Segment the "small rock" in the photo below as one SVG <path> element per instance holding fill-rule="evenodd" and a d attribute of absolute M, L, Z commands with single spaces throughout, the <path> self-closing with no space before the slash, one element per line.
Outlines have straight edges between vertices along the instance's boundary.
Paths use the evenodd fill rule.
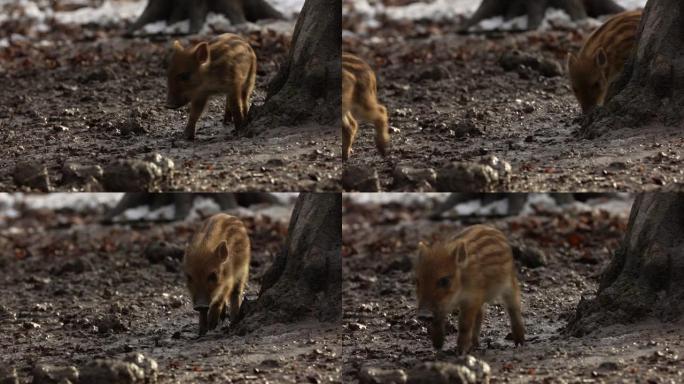
<path fill-rule="evenodd" d="M 342 178 L 342 185 L 344 190 L 348 191 L 371 192 L 380 192 L 380 184 L 377 172 L 376 170 L 368 167 L 349 166 L 343 171 Z"/>
<path fill-rule="evenodd" d="M 163 176 L 161 168 L 156 163 L 139 160 L 119 160 L 107 166 L 104 171 L 103 182 L 106 191 L 114 192 L 118 191 L 135 192 L 149 192 L 158 189 Z"/>
<path fill-rule="evenodd" d="M 433 168 L 419 169 L 404 165 L 397 165 L 393 171 L 393 187 L 396 189 L 401 189 L 408 188 L 414 191 L 424 187 L 426 182 L 428 187 L 435 183 L 437 175 Z"/>
<path fill-rule="evenodd" d="M 148 130 L 141 122 L 142 118 L 140 110 L 132 109 L 129 114 L 128 118 L 117 127 L 123 135 L 138 135 L 143 134 L 148 132 Z"/>
<path fill-rule="evenodd" d="M 500 58 L 499 63 L 504 70 L 509 71 L 518 70 L 522 67 L 526 67 L 531 69 L 546 77 L 554 77 L 562 75 L 563 71 L 562 67 L 557 61 L 541 57 L 541 58 L 518 50 L 515 50 L 504 53 Z"/>
<path fill-rule="evenodd" d="M 260 362 L 259 366 L 262 368 L 277 368 L 282 366 L 282 361 L 274 359 L 266 359 Z"/>
<path fill-rule="evenodd" d="M 367 329 L 367 326 L 363 324 L 359 323 L 351 323 L 348 325 L 348 329 L 354 331 L 359 331 Z"/>
<path fill-rule="evenodd" d="M 598 368 L 599 371 L 616 371 L 620 369 L 620 365 L 615 362 L 607 361 L 601 363 Z"/>
<path fill-rule="evenodd" d="M 88 364 L 81 369 L 79 384 L 95 384 L 99 383 L 120 384 L 133 384 L 145 382 L 145 370 L 132 362 L 126 362 L 110 359 L 97 360 Z"/>
<path fill-rule="evenodd" d="M 100 180 L 103 175 L 103 169 L 98 165 L 84 165 L 71 161 L 67 161 L 62 168 L 62 176 L 61 183 L 65 185 L 73 184 L 80 185 L 90 182 L 91 179 Z"/>
<path fill-rule="evenodd" d="M 41 325 L 37 323 L 28 321 L 22 324 L 23 328 L 29 330 L 37 329 L 41 328 Z"/>
<path fill-rule="evenodd" d="M 67 273 L 71 273 L 80 274 L 86 271 L 89 271 L 93 269 L 92 264 L 83 260 L 82 258 L 78 258 L 78 259 L 66 261 L 56 273 L 59 275 Z"/>
<path fill-rule="evenodd" d="M 56 384 L 75 383 L 79 382 L 79 372 L 77 368 L 73 366 L 60 367 L 49 365 L 36 365 L 32 371 L 33 379 L 32 384 Z"/>
<path fill-rule="evenodd" d="M 285 164 L 285 160 L 281 158 L 270 158 L 266 163 L 267 166 L 276 167 L 284 166 Z"/>
<path fill-rule="evenodd" d="M 369 367 L 362 367 L 359 373 L 359 380 L 360 384 L 405 384 L 407 381 L 407 376 L 404 370 L 400 369 L 384 369 Z"/>
<path fill-rule="evenodd" d="M 117 314 L 106 314 L 108 315 L 100 316 L 94 320 L 94 324 L 98 329 L 98 333 L 103 334 L 121 332 L 127 331 L 128 327 L 124 323 L 121 317 Z"/>
<path fill-rule="evenodd" d="M 144 160 L 151 162 L 159 166 L 162 172 L 162 176 L 167 179 L 171 179 L 173 177 L 173 173 L 175 169 L 175 165 L 173 161 L 169 158 L 162 155 L 158 153 L 152 153 L 144 157 Z"/>
<path fill-rule="evenodd" d="M 145 381 L 148 383 L 156 382 L 157 378 L 158 368 L 158 363 L 153 359 L 147 357 L 140 353 L 134 353 L 125 357 L 123 361 L 133 363 L 142 369 L 143 369 L 145 376 Z"/>
<path fill-rule="evenodd" d="M 17 185 L 37 189 L 44 192 L 48 192 L 50 189 L 50 183 L 47 168 L 38 162 L 32 161 L 22 161 L 16 163 L 13 175 L 14 180 Z"/>
<path fill-rule="evenodd" d="M 464 356 L 453 363 L 441 362 L 429 362 L 423 363 L 409 372 L 407 384 L 462 384 L 488 383 L 491 374 L 491 370 L 488 364 L 471 356 Z"/>
<path fill-rule="evenodd" d="M 479 163 L 490 167 L 497 173 L 497 177 L 501 187 L 505 187 L 510 181 L 512 170 L 510 163 L 500 159 L 496 156 L 490 155 L 480 161 Z"/>
<path fill-rule="evenodd" d="M 144 252 L 144 256 L 149 262 L 153 264 L 158 263 L 164 261 L 168 257 L 178 260 L 182 259 L 185 251 L 184 248 L 178 245 L 170 243 L 166 241 L 156 241 L 151 243 L 146 247 Z"/>
<path fill-rule="evenodd" d="M 455 191 L 464 192 L 489 192 L 495 189 L 499 181 L 497 172 L 488 165 L 484 165 L 471 163 L 453 162 L 438 170 L 435 186 L 438 192 L 451 192 Z"/>
<path fill-rule="evenodd" d="M 0 368 L 0 384 L 19 384 L 16 368 L 12 367 L 3 367 L 5 368 Z"/>
<path fill-rule="evenodd" d="M 63 125 L 58 125 L 53 127 L 53 131 L 56 133 L 61 133 L 70 131 L 69 130 L 69 128 Z"/>
<path fill-rule="evenodd" d="M 450 127 L 451 131 L 452 131 L 455 138 L 471 137 L 478 136 L 482 136 L 483 132 L 480 128 L 477 127 L 475 123 L 471 120 L 463 120 L 465 121 L 460 121 Z"/>
<path fill-rule="evenodd" d="M 451 74 L 447 68 L 441 65 L 436 65 L 436 66 L 426 69 L 418 75 L 417 80 L 421 81 L 426 80 L 437 81 L 451 78 Z"/>
<path fill-rule="evenodd" d="M 536 268 L 547 265 L 547 259 L 545 254 L 541 250 L 537 248 L 532 246 L 522 245 L 514 245 L 512 248 L 514 257 L 524 266 L 531 268 Z"/>

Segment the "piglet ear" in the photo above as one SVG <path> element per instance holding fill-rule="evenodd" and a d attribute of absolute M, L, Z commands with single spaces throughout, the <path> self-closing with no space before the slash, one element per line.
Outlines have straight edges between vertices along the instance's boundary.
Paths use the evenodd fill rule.
<path fill-rule="evenodd" d="M 601 68 L 605 68 L 608 64 L 607 56 L 604 49 L 603 48 L 599 48 L 596 55 L 596 64 Z"/>
<path fill-rule="evenodd" d="M 421 241 L 418 245 L 418 251 L 417 253 L 410 256 L 410 259 L 414 268 L 417 266 L 423 256 L 428 252 L 429 248 L 427 244 L 425 242 Z"/>
<path fill-rule="evenodd" d="M 184 49 L 180 41 L 176 40 L 175 40 L 173 44 L 173 46 L 174 50 L 179 51 L 183 51 Z"/>
<path fill-rule="evenodd" d="M 194 54 L 197 63 L 201 65 L 207 63 L 209 60 L 209 46 L 207 42 L 202 42 L 195 47 Z"/>
<path fill-rule="evenodd" d="M 223 263 L 228 259 L 229 255 L 229 251 L 227 242 L 224 240 L 217 246 L 214 253 L 220 263 Z"/>
<path fill-rule="evenodd" d="M 463 267 L 467 265 L 469 257 L 468 254 L 465 242 L 459 242 L 458 244 L 452 253 L 458 266 Z"/>

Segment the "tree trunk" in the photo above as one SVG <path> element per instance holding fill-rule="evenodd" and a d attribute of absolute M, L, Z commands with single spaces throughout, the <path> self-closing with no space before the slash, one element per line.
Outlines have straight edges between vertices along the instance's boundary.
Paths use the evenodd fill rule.
<path fill-rule="evenodd" d="M 173 220 L 183 220 L 190 212 L 193 205 L 194 199 L 201 196 L 213 199 L 219 206 L 221 210 L 226 210 L 235 208 L 239 206 L 248 206 L 253 204 L 266 203 L 274 203 L 278 201 L 273 195 L 266 193 L 160 193 L 126 193 L 115 207 L 106 214 L 103 220 L 105 222 L 110 222 L 117 216 L 129 209 L 147 205 L 151 211 L 169 205 L 174 205 L 174 216 Z"/>
<path fill-rule="evenodd" d="M 639 127 L 655 121 L 668 126 L 679 126 L 684 120 L 684 3 L 680 0 L 649 0 L 644 11 L 638 34 L 638 46 L 626 64 L 622 74 L 612 85 L 609 91 L 606 104 L 589 115 L 582 127 L 581 133 L 587 137 L 595 137 L 622 127 Z"/>
<path fill-rule="evenodd" d="M 638 196 L 632 207 L 627 233 L 607 269 L 603 272 L 596 298 L 591 300 L 581 299 L 574 317 L 570 322 L 568 329 L 573 335 L 580 336 L 588 333 L 597 326 L 632 322 L 651 316 L 665 320 L 677 320 L 684 312 L 684 193 L 646 193 Z"/>
<path fill-rule="evenodd" d="M 238 333 L 250 332 L 265 325 L 277 323 L 289 323 L 311 318 L 327 322 L 341 321 L 342 309 L 341 283 L 342 279 L 341 258 L 341 193 L 301 193 L 295 205 L 290 221 L 287 240 L 285 246 L 263 278 L 260 293 L 256 302 L 243 305 L 237 329 Z"/>
<path fill-rule="evenodd" d="M 170 24 L 189 19 L 190 23 L 189 34 L 194 34 L 200 31 L 209 12 L 213 12 L 224 15 L 234 24 L 240 24 L 248 21 L 252 22 L 262 19 L 280 19 L 284 17 L 265 0 L 149 0 L 147 5 L 141 16 L 129 28 L 128 32 L 131 33 L 149 23 L 164 20 Z"/>
<path fill-rule="evenodd" d="M 528 29 L 534 29 L 538 28 L 542 21 L 548 8 L 557 8 L 566 11 L 570 16 L 574 20 L 584 19 L 588 16 L 595 17 L 600 15 L 617 13 L 625 10 L 612 0 L 483 0 L 481 4 L 471 18 L 465 22 L 464 29 L 466 30 L 477 24 L 482 20 L 498 16 L 503 16 L 505 20 L 524 15 L 528 15 Z"/>
<path fill-rule="evenodd" d="M 295 27 L 288 58 L 269 85 L 265 105 L 251 109 L 246 134 L 252 136 L 274 127 L 283 127 L 300 126 L 313 121 L 325 125 L 339 127 L 341 123 L 340 111 L 341 97 L 341 0 L 306 0 Z"/>

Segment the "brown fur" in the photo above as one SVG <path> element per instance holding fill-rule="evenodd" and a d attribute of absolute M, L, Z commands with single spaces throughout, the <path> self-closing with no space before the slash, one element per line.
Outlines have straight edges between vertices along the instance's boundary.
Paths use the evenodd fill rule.
<path fill-rule="evenodd" d="M 433 317 L 433 325 L 431 331 L 434 346 L 440 350 L 443 343 L 444 326 L 447 316 L 454 311 L 459 310 L 458 353 L 468 353 L 473 346 L 478 346 L 480 329 L 483 316 L 483 304 L 501 298 L 509 314 L 515 345 L 524 343 L 524 328 L 521 312 L 520 291 L 511 249 L 504 234 L 497 229 L 483 225 L 475 225 L 466 228 L 449 241 L 430 246 L 421 242 L 419 246 L 419 256 L 415 263 L 416 283 L 419 311 L 429 311 Z"/>
<path fill-rule="evenodd" d="M 207 329 L 213 329 L 218 325 L 219 317 L 223 319 L 226 315 L 226 303 L 230 300 L 230 317 L 233 322 L 239 313 L 244 287 L 248 279 L 250 255 L 250 241 L 246 229 L 243 224 L 238 218 L 224 214 L 216 214 L 205 221 L 199 231 L 194 235 L 186 249 L 183 264 L 187 282 L 194 308 L 200 312 L 200 316 L 206 316 L 208 311 L 208 319 L 204 319 L 206 328 L 202 327 L 203 319 L 200 317 L 200 334 L 205 333 Z"/>
<path fill-rule="evenodd" d="M 568 69 L 569 77 L 573 91 L 584 113 L 587 113 L 597 106 L 603 106 L 609 86 L 623 70 L 626 61 L 637 43 L 636 36 L 641 17 L 642 11 L 638 10 L 620 13 L 610 18 L 588 37 L 581 50 L 576 54 L 572 53 L 568 54 Z"/>
<path fill-rule="evenodd" d="M 347 160 L 352 150 L 351 148 L 356 137 L 358 126 L 357 118 L 375 124 L 375 140 L 376 146 L 381 155 L 385 156 L 388 150 L 389 140 L 387 109 L 377 101 L 377 90 L 376 77 L 372 69 L 366 62 L 354 55 L 347 53 L 343 53 L 342 58 L 342 116 L 343 160 Z"/>
<path fill-rule="evenodd" d="M 213 95 L 226 94 L 226 105 L 224 117 L 224 123 L 234 122 L 237 131 L 243 127 L 249 110 L 249 101 L 255 86 L 256 72 L 256 55 L 248 43 L 238 35 L 225 33 L 208 42 L 202 42 L 190 48 L 183 48 L 179 42 L 175 41 L 167 76 L 168 80 L 167 107 L 177 109 L 191 102 L 190 114 L 185 133 L 186 139 L 193 140 L 196 133 L 196 124 L 204 109 L 208 98 Z"/>

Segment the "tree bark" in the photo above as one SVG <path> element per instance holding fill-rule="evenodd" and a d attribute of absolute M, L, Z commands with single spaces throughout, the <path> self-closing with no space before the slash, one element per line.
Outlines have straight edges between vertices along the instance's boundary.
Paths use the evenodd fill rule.
<path fill-rule="evenodd" d="M 599 326 L 620 323 L 630 323 L 651 316 L 665 320 L 675 320 L 681 317 L 684 311 L 684 193 L 646 193 L 638 196 L 632 207 L 627 233 L 620 247 L 616 252 L 608 268 L 603 272 L 596 298 L 590 300 L 582 299 L 568 327 L 569 332 L 577 336 L 582 336 Z"/>
<path fill-rule="evenodd" d="M 126 193 L 114 208 L 107 212 L 103 220 L 105 222 L 110 222 L 117 216 L 129 209 L 147 205 L 151 211 L 165 206 L 173 204 L 175 209 L 173 220 L 183 220 L 190 212 L 193 205 L 194 199 L 201 196 L 213 199 L 219 206 L 223 210 L 233 209 L 239 206 L 248 206 L 253 204 L 266 203 L 274 203 L 278 201 L 273 195 L 266 193 L 160 193 Z"/>
<path fill-rule="evenodd" d="M 190 23 L 189 33 L 194 34 L 200 31 L 209 12 L 213 12 L 224 15 L 234 24 L 241 24 L 248 21 L 252 22 L 262 19 L 279 19 L 283 18 L 282 14 L 276 10 L 265 0 L 149 0 L 147 5 L 141 16 L 129 28 L 127 32 L 131 33 L 149 23 L 164 20 L 170 24 L 189 19 Z"/>
<path fill-rule="evenodd" d="M 483 0 L 481 4 L 471 18 L 464 23 L 464 30 L 468 29 L 485 19 L 499 16 L 503 16 L 505 20 L 524 15 L 528 15 L 528 24 L 527 29 L 534 29 L 538 28 L 542 21 L 548 8 L 557 8 L 566 11 L 574 21 L 586 18 L 588 16 L 595 17 L 600 15 L 617 13 L 625 10 L 612 0 Z"/>
<path fill-rule="evenodd" d="M 638 47 L 627 62 L 621 75 L 611 86 L 604 106 L 597 109 L 587 117 L 581 129 L 583 136 L 591 138 L 624 127 L 640 127 L 655 121 L 667 126 L 680 126 L 684 120 L 684 4 L 679 0 L 649 0 L 644 11 L 638 33 Z"/>
<path fill-rule="evenodd" d="M 340 321 L 342 314 L 341 284 L 342 280 L 341 257 L 341 193 L 301 193 L 295 205 L 290 221 L 287 240 L 285 246 L 263 278 L 260 292 L 257 301 L 243 306 L 237 329 L 238 333 L 250 332 L 260 327 L 276 323 L 290 323 L 308 319 L 330 322 Z"/>
<path fill-rule="evenodd" d="M 339 127 L 341 123 L 340 111 L 341 93 L 341 0 L 306 0 L 297 20 L 288 57 L 268 87 L 266 102 L 263 106 L 251 109 L 246 134 L 251 137 L 274 127 L 284 127 L 300 126 L 314 121 L 320 124 Z"/>

